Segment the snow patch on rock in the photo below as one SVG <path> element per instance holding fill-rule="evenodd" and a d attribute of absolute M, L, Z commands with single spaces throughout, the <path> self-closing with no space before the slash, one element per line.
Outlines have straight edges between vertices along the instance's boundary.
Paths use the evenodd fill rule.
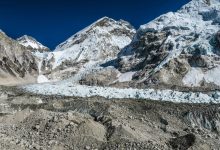
<path fill-rule="evenodd" d="M 200 86 L 201 81 L 204 79 L 204 74 L 202 70 L 200 69 L 202 68 L 191 68 L 191 70 L 184 76 L 183 81 L 184 85 L 190 86 L 194 87 L 192 86 Z"/>
<path fill-rule="evenodd" d="M 217 67 L 210 70 L 206 73 L 204 78 L 207 83 L 214 83 L 219 86 L 220 86 L 220 66 Z"/>
<path fill-rule="evenodd" d="M 126 82 L 131 81 L 133 76 L 136 72 L 127 72 L 125 73 L 119 74 L 118 77 L 118 81 L 121 82 Z"/>
<path fill-rule="evenodd" d="M 50 82 L 47 77 L 43 75 L 39 75 L 37 79 L 37 82 L 40 83 L 45 83 Z"/>
<path fill-rule="evenodd" d="M 220 71 L 220 66 L 218 66 L 214 68 L 207 71 L 204 71 L 200 68 L 191 68 L 191 70 L 184 76 L 183 81 L 184 85 L 186 85 L 192 87 L 197 87 L 201 85 L 199 84 L 203 81 L 205 81 L 207 83 L 212 83 L 217 85 L 220 86 L 220 77 L 219 79 Z"/>

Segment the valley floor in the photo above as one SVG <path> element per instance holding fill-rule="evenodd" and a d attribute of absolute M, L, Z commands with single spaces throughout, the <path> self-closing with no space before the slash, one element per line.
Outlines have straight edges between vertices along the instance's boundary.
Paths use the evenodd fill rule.
<path fill-rule="evenodd" d="M 220 122 L 220 104 L 207 104 L 177 103 L 159 101 L 130 99 L 115 99 L 117 98 L 108 99 L 96 96 L 85 98 L 45 95 L 27 94 L 13 87 L 2 87 L 0 91 L 0 109 L 1 113 L 0 120 L 0 149 L 4 150 L 23 149 L 41 149 L 45 150 L 66 149 L 88 149 L 107 149 L 111 150 L 118 149 L 138 149 L 161 150 L 181 149 L 200 150 L 218 149 L 220 146 L 219 142 Z"/>

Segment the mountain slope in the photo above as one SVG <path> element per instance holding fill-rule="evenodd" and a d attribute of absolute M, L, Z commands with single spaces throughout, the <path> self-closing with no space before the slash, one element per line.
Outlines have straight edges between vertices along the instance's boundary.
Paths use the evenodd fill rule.
<path fill-rule="evenodd" d="M 43 45 L 37 41 L 37 40 L 30 36 L 25 35 L 17 39 L 17 40 L 19 43 L 20 44 L 30 49 L 33 49 L 33 51 L 41 51 L 39 52 L 49 51 L 49 48 Z"/>
<path fill-rule="evenodd" d="M 4 32 L 0 32 L 0 84 L 3 85 L 8 84 L 6 85 L 13 84 L 29 83 L 29 82 L 33 83 L 35 82 L 38 71 L 36 60 L 34 56 L 32 55 L 31 50 L 21 45 L 16 41 L 8 37 Z"/>
<path fill-rule="evenodd" d="M 136 31 L 129 23 L 122 20 L 116 21 L 110 18 L 104 17 L 95 22 L 91 25 L 69 38 L 68 40 L 57 46 L 54 52 L 41 54 L 36 52 L 36 56 L 42 59 L 42 63 L 41 68 L 43 74 L 47 74 L 49 79 L 56 80 L 64 79 L 72 76 L 78 72 L 84 67 L 91 64 L 97 65 L 107 59 L 111 59 L 116 57 L 120 50 L 130 43 Z"/>
<path fill-rule="evenodd" d="M 117 60 L 117 65 L 119 70 L 124 73 L 134 71 L 133 80 L 134 84 L 157 85 L 164 85 L 171 86 L 175 85 L 183 87 L 216 87 L 220 86 L 220 78 L 217 77 L 220 71 L 219 61 L 220 59 L 219 55 L 220 49 L 220 24 L 219 20 L 220 16 L 220 2 L 217 0 L 206 1 L 200 0 L 193 0 L 184 6 L 177 12 L 170 12 L 159 17 L 147 24 L 141 26 L 137 32 L 133 41 L 129 46 L 122 50 Z"/>

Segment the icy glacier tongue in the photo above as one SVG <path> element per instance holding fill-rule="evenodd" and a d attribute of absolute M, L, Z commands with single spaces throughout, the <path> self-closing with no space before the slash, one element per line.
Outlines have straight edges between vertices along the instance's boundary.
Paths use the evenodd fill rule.
<path fill-rule="evenodd" d="M 73 76 L 80 71 L 84 70 L 88 71 L 90 69 L 82 69 L 90 63 L 94 64 L 96 62 L 97 66 L 103 62 L 103 61 L 108 60 L 115 58 L 122 48 L 128 45 L 131 41 L 136 31 L 128 22 L 122 20 L 116 21 L 112 19 L 107 17 L 103 17 L 86 28 L 79 32 L 74 35 L 64 42 L 57 46 L 54 52 L 39 54 L 41 53 L 35 53 L 36 56 L 42 60 L 41 70 L 47 74 L 50 74 L 48 78 L 55 81 L 65 79 Z"/>
<path fill-rule="evenodd" d="M 134 39 L 129 46 L 122 50 L 118 59 L 119 70 L 123 72 L 137 71 L 135 78 L 139 79 L 138 83 L 143 83 L 148 85 L 153 84 L 162 84 L 184 86 L 210 86 L 210 84 L 217 86 L 220 86 L 219 82 L 215 83 L 215 80 L 211 80 L 205 77 L 200 80 L 202 82 L 191 81 L 195 84 L 186 84 L 182 80 L 186 74 L 189 80 L 190 71 L 195 67 L 200 68 L 202 74 L 209 74 L 207 71 L 217 74 L 219 71 L 213 68 L 219 68 L 220 36 L 220 4 L 219 0 L 193 0 L 185 5 L 177 12 L 170 12 L 160 16 L 154 20 L 140 27 L 137 32 Z M 190 79 L 196 80 L 194 77 Z"/>
<path fill-rule="evenodd" d="M 41 52 L 48 51 L 49 51 L 49 48 L 43 45 L 35 39 L 34 38 L 30 36 L 25 35 L 17 39 L 18 43 L 28 48 L 31 48 L 36 51 L 36 50 Z"/>
<path fill-rule="evenodd" d="M 62 81 L 54 83 L 37 84 L 25 86 L 21 87 L 21 88 L 27 92 L 38 94 L 49 95 L 69 96 L 82 97 L 86 97 L 99 96 L 111 99 L 114 98 L 123 99 L 127 98 L 138 99 L 148 99 L 152 100 L 169 101 L 181 103 L 219 103 L 220 99 L 220 92 L 210 92 L 209 94 L 197 92 L 182 92 L 170 90 L 166 90 L 144 89 L 139 89 L 129 88 L 121 89 L 119 88 L 107 87 L 89 86 L 74 84 L 68 81 Z"/>

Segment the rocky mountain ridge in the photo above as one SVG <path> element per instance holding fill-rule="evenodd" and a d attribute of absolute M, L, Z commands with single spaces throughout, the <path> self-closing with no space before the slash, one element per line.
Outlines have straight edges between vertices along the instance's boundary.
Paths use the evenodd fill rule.
<path fill-rule="evenodd" d="M 30 49 L 19 44 L 17 41 L 10 38 L 3 32 L 0 32 L 0 79 L 1 85 L 11 85 L 18 84 L 31 83 L 35 83 L 38 72 L 37 61 L 31 52 L 31 49 Z"/>

